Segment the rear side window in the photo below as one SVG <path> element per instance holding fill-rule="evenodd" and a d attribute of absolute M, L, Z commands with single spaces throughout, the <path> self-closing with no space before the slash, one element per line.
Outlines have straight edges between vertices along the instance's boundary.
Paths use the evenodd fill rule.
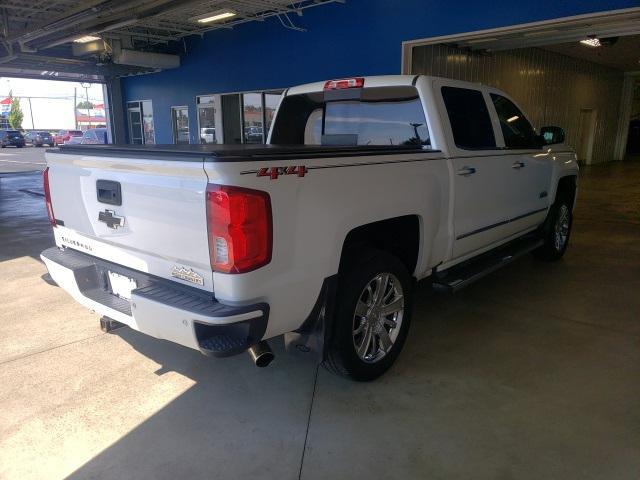
<path fill-rule="evenodd" d="M 490 94 L 491 98 L 497 113 L 504 138 L 506 148 L 515 149 L 527 149 L 540 148 L 536 138 L 535 132 L 530 123 L 516 105 L 508 99 L 498 94 Z"/>
<path fill-rule="evenodd" d="M 490 115 L 481 91 L 463 88 L 444 86 L 442 90 L 442 94 L 452 130 L 455 144 L 460 148 L 467 149 L 495 149 L 496 145 L 494 133 Z"/>
<path fill-rule="evenodd" d="M 332 99 L 320 93 L 287 96 L 283 100 L 278 113 L 272 135 L 272 144 L 349 145 L 430 145 L 430 138 L 424 111 L 415 87 L 401 86 L 399 87 L 387 87 L 365 88 L 346 99 Z"/>

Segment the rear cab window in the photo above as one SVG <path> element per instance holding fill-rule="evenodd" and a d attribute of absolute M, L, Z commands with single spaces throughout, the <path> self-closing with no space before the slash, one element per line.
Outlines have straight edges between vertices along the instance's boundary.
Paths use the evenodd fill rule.
<path fill-rule="evenodd" d="M 389 87 L 373 87 L 291 95 L 284 98 L 277 114 L 270 143 L 277 144 L 314 145 L 381 146 L 413 145 L 427 147 L 431 145 L 429 132 L 423 107 L 416 88 L 412 86 L 393 86 Z"/>
<path fill-rule="evenodd" d="M 441 91 L 451 128 L 455 145 L 459 148 L 469 150 L 497 149 L 492 122 L 482 91 L 473 89 L 448 86 L 442 86 Z"/>

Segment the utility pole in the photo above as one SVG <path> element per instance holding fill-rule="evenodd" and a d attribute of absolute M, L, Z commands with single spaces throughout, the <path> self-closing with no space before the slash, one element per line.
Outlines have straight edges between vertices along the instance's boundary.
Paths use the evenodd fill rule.
<path fill-rule="evenodd" d="M 74 96 L 73 109 L 74 113 L 75 129 L 76 130 L 78 129 L 77 112 L 77 87 L 74 87 Z"/>
<path fill-rule="evenodd" d="M 88 89 L 91 85 L 91 84 L 84 82 L 82 82 L 81 85 L 85 90 L 86 96 L 87 115 L 88 121 L 88 125 L 89 129 L 91 127 L 90 116 L 89 100 Z"/>
<path fill-rule="evenodd" d="M 31 97 L 27 97 L 28 99 L 30 114 L 32 125 L 32 129 L 35 130 L 35 126 L 34 121 L 33 114 L 32 110 Z"/>

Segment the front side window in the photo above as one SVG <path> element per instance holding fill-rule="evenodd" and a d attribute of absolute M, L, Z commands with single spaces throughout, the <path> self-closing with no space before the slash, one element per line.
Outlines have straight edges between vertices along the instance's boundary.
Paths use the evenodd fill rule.
<path fill-rule="evenodd" d="M 505 148 L 516 149 L 528 149 L 539 148 L 535 132 L 530 123 L 516 105 L 508 99 L 498 94 L 490 94 L 491 98 L 497 113 L 504 138 Z"/>
<path fill-rule="evenodd" d="M 459 148 L 472 150 L 481 149 L 495 149 L 496 145 L 494 133 L 490 115 L 481 90 L 444 86 L 441 91 L 449 119 L 455 143 Z"/>
<path fill-rule="evenodd" d="M 401 86 L 403 87 L 386 87 L 364 88 L 358 97 L 342 100 L 326 100 L 323 93 L 316 93 L 290 96 L 284 98 L 277 117 L 272 136 L 272 143 L 290 144 L 367 145 L 430 145 L 430 138 L 424 111 L 415 87 Z"/>

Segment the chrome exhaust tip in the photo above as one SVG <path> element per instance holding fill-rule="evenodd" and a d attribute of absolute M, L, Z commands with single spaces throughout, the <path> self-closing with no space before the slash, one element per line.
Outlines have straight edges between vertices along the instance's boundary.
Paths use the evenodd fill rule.
<path fill-rule="evenodd" d="M 258 343 L 253 344 L 248 348 L 248 352 L 255 365 L 260 368 L 263 368 L 268 366 L 274 358 L 274 354 L 266 341 L 261 341 Z"/>

